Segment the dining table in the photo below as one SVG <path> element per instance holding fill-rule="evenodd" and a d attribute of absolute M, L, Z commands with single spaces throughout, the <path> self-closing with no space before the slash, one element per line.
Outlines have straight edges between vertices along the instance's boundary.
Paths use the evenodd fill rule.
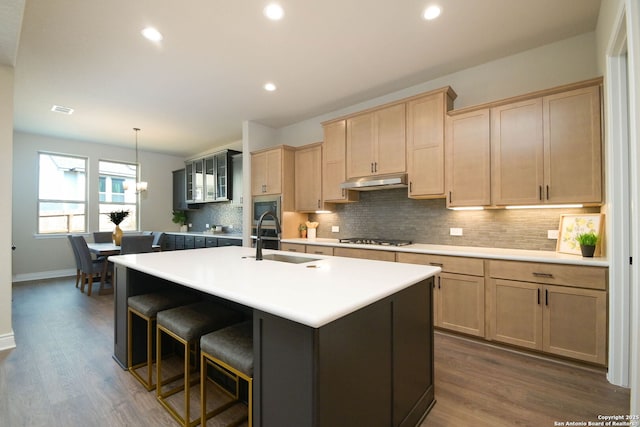
<path fill-rule="evenodd" d="M 104 264 L 102 273 L 105 278 L 105 284 L 107 284 L 106 280 L 108 269 L 108 256 L 120 255 L 121 247 L 112 242 L 100 243 L 93 243 L 87 242 L 87 244 L 89 251 L 99 257 L 104 257 L 106 262 Z M 98 295 L 109 294 L 113 294 L 113 284 L 111 283 L 109 287 L 103 287 L 102 284 Z M 160 245 L 153 245 L 152 248 L 154 252 L 162 250 Z"/>

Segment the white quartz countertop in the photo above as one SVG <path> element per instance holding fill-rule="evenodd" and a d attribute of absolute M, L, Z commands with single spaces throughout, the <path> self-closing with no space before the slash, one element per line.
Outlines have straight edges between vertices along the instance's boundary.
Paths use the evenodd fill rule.
<path fill-rule="evenodd" d="M 609 266 L 608 258 L 604 257 L 585 258 L 579 255 L 566 254 L 549 251 L 491 248 L 460 246 L 424 244 L 413 244 L 400 247 L 375 245 L 339 243 L 339 239 L 316 238 L 315 240 L 299 238 L 292 239 L 282 239 L 281 242 L 298 244 L 343 247 L 401 252 L 408 252 L 441 255 L 520 261 L 566 264 L 605 267 Z"/>
<path fill-rule="evenodd" d="M 297 264 L 267 260 L 257 261 L 251 257 L 255 256 L 255 249 L 244 247 L 231 246 L 225 247 L 124 255 L 110 257 L 109 261 L 185 286 L 312 327 L 317 328 L 397 292 L 440 272 L 439 267 L 306 254 L 294 254 L 298 256 L 318 259 L 312 262 Z M 263 249 L 263 255 L 275 253 L 292 256 L 290 252 Z"/>

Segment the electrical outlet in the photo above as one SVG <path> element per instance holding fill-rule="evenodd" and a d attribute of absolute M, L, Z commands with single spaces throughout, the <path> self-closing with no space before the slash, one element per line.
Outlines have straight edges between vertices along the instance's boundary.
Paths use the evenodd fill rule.
<path fill-rule="evenodd" d="M 555 239 L 557 240 L 559 236 L 559 230 L 548 230 L 547 233 L 547 238 L 550 239 Z"/>
<path fill-rule="evenodd" d="M 331 228 L 331 232 L 334 233 L 338 233 L 339 231 L 339 226 L 332 226 Z"/>
<path fill-rule="evenodd" d="M 463 234 L 463 229 L 461 228 L 450 228 L 450 235 L 453 236 L 462 236 Z"/>
<path fill-rule="evenodd" d="M 210 228 L 210 224 L 208 223 L 205 224 L 205 229 L 209 229 Z"/>
<path fill-rule="evenodd" d="M 190 228 L 192 228 L 192 223 L 189 223 L 188 226 Z"/>

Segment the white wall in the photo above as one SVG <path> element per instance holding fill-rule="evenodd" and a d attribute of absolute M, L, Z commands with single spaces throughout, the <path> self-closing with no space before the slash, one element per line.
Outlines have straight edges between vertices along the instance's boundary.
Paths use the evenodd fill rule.
<path fill-rule="evenodd" d="M 14 281 L 29 280 L 68 274 L 71 270 L 75 275 L 75 262 L 66 236 L 48 237 L 37 236 L 37 151 L 44 151 L 88 157 L 89 209 L 88 232 L 98 231 L 98 160 L 135 161 L 135 151 L 131 149 L 87 142 L 61 139 L 39 135 L 15 132 L 13 147 L 13 193 L 14 197 L 12 233 L 16 247 L 12 263 Z M 140 211 L 140 226 L 142 230 L 168 230 L 175 229 L 172 219 L 172 171 L 184 167 L 184 158 L 142 151 L 138 153 L 142 178 L 149 183 L 149 189 L 141 194 Z"/>
<path fill-rule="evenodd" d="M 552 87 L 597 77 L 603 75 L 598 71 L 595 53 L 595 33 L 588 33 L 513 55 L 451 74 L 345 108 L 325 114 L 279 129 L 275 143 L 296 146 L 322 141 L 323 136 L 320 124 L 324 121 L 446 86 L 451 86 L 458 95 L 453 106 L 457 109 L 502 99 Z"/>
<path fill-rule="evenodd" d="M 11 304 L 12 287 L 11 276 L 12 272 L 11 265 L 12 254 L 11 247 L 12 237 L 11 233 L 12 215 L 12 189 L 11 185 L 12 179 L 13 119 L 13 99 L 14 71 L 12 67 L 0 66 L 0 154 L 0 199 L 4 200 L 3 207 L 0 211 L 0 351 L 16 346 L 12 328 L 11 317 L 12 313 Z"/>

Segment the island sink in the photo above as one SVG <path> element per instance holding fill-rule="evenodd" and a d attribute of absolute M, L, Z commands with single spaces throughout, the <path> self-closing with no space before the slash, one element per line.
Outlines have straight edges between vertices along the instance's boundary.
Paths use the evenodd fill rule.
<path fill-rule="evenodd" d="M 268 254 L 263 256 L 263 260 L 267 260 L 283 262 L 298 264 L 317 261 L 321 260 L 318 258 L 310 258 L 291 255 L 275 254 Z M 247 258 L 255 258 L 255 256 L 244 257 Z"/>

